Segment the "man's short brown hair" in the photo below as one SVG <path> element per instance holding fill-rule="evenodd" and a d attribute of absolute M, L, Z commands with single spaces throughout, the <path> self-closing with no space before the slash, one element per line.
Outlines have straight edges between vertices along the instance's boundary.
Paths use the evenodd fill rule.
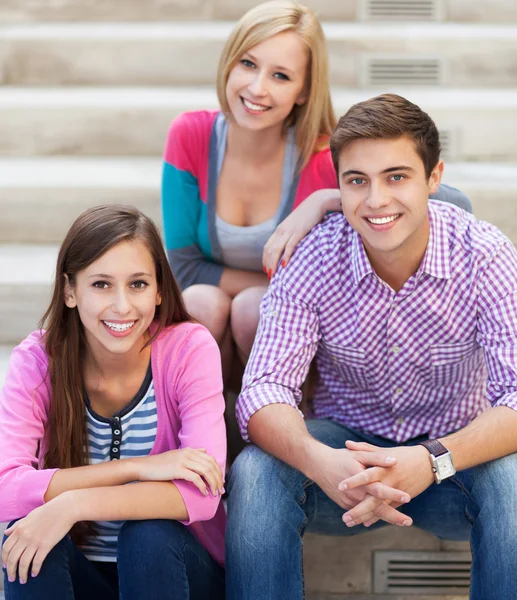
<path fill-rule="evenodd" d="M 330 138 L 330 147 L 333 161 L 339 184 L 339 157 L 343 149 L 352 142 L 361 139 L 396 139 L 402 136 L 407 136 L 413 140 L 416 151 L 422 160 L 427 178 L 429 178 L 440 157 L 440 144 L 438 131 L 435 124 L 428 114 L 403 97 L 393 94 L 384 94 L 368 100 L 355 104 L 340 119 Z"/>

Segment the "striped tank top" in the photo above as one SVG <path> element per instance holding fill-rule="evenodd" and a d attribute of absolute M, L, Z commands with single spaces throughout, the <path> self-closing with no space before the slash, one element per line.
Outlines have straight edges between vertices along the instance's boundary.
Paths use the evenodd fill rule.
<path fill-rule="evenodd" d="M 155 441 L 157 428 L 157 419 L 156 402 L 150 364 L 147 373 L 139 390 L 133 399 L 126 407 L 109 418 L 104 417 L 98 414 L 92 409 L 90 401 L 86 396 L 86 416 L 90 458 L 90 464 L 96 464 L 122 458 L 141 457 L 149 455 Z M 89 560 L 104 562 L 116 562 L 118 537 L 123 521 L 94 522 L 96 535 L 88 540 L 80 548 Z"/>

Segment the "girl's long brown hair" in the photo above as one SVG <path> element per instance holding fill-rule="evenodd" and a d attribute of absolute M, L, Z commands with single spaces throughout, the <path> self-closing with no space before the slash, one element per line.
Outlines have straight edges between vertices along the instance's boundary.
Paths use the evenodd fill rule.
<path fill-rule="evenodd" d="M 158 327 L 146 345 L 150 344 L 165 327 L 191 320 L 185 308 L 180 290 L 170 269 L 159 234 L 152 220 L 132 206 L 116 205 L 105 205 L 92 208 L 82 213 L 72 225 L 62 244 L 58 255 L 55 280 L 51 302 L 40 323 L 40 328 L 46 329 L 44 336 L 46 351 L 49 358 L 48 375 L 52 393 L 45 439 L 44 468 L 71 468 L 89 464 L 85 411 L 85 393 L 83 377 L 83 360 L 85 348 L 85 336 L 77 308 L 68 308 L 64 301 L 66 275 L 73 287 L 76 274 L 87 267 L 120 242 L 136 240 L 143 242 L 151 253 L 155 266 L 158 288 L 161 294 L 161 304 L 156 307 L 155 321 Z M 85 529 L 75 529 L 75 540 L 84 538 Z"/>

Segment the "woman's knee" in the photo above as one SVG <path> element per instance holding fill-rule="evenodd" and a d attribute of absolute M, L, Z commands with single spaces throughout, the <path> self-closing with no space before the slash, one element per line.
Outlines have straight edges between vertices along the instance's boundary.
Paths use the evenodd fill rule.
<path fill-rule="evenodd" d="M 241 291 L 233 300 L 231 306 L 231 327 L 234 340 L 241 351 L 249 355 L 251 350 L 258 326 L 260 314 L 259 313 L 260 305 L 266 290 L 266 287 L 254 287 Z"/>
<path fill-rule="evenodd" d="M 209 330 L 218 343 L 221 343 L 229 323 L 231 307 L 232 302 L 230 296 L 218 287 L 210 285 L 199 284 L 188 287 L 183 293 L 183 297 L 187 310 L 192 317 L 209 329 Z"/>

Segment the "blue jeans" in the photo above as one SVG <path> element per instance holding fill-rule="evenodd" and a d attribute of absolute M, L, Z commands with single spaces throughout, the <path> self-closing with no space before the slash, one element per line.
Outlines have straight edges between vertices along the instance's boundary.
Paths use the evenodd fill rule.
<path fill-rule="evenodd" d="M 344 510 L 327 497 L 320 488 L 300 472 L 251 444 L 238 457 L 232 468 L 228 484 L 229 495 L 226 546 L 227 600 L 268 600 L 277 599 L 301 600 L 304 596 L 302 541 L 305 531 L 329 535 L 352 535 L 367 531 L 362 524 L 348 529 L 341 520 Z M 473 557 L 470 599 L 475 600 L 509 600 L 517 598 L 517 453 L 462 472 L 438 485 L 434 484 L 401 509 L 413 519 L 414 525 L 444 539 L 470 540 Z M 333 448 L 344 448 L 346 440 L 364 441 L 386 447 L 397 445 L 385 439 L 359 433 L 329 420 L 309 420 L 306 425 L 315 438 Z M 367 530 L 383 526 L 381 521 Z"/>
<path fill-rule="evenodd" d="M 30 577 L 26 584 L 9 583 L 4 571 L 6 600 L 115 600 L 119 598 L 123 600 L 224 600 L 224 570 L 211 557 L 185 526 L 174 520 L 147 520 L 143 521 L 126 521 L 118 536 L 118 563 L 94 563 L 89 561 L 77 547 L 68 535 L 54 547 L 45 560 L 39 575 L 35 578 Z"/>

